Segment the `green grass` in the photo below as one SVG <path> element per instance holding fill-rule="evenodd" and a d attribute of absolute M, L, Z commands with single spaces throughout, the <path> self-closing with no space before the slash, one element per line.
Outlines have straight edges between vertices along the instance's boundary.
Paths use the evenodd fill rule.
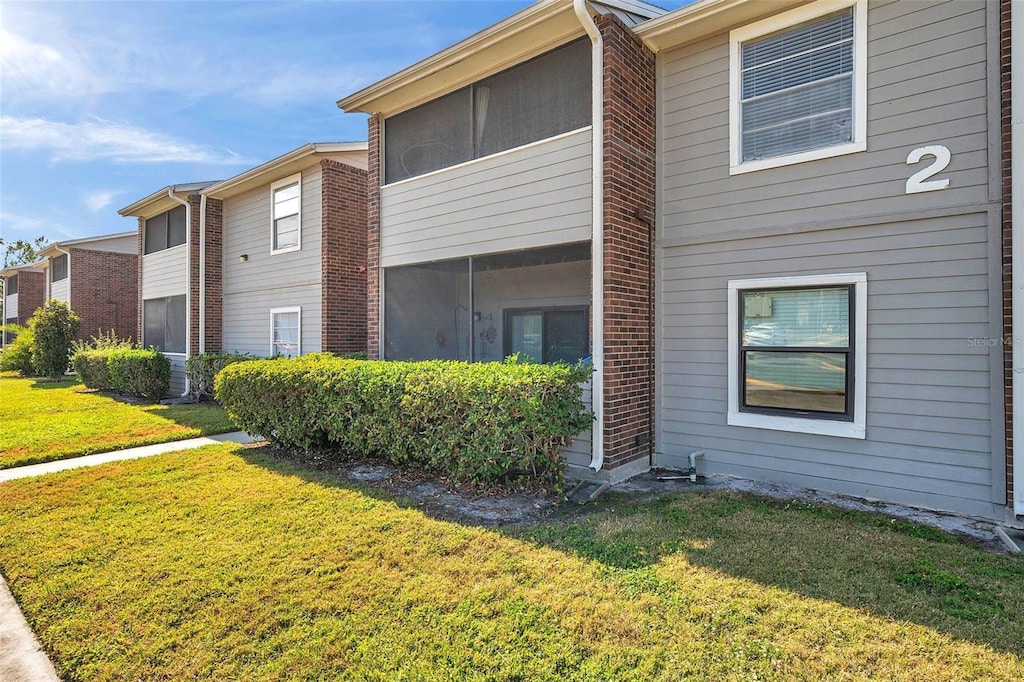
<path fill-rule="evenodd" d="M 0 568 L 61 675 L 68 680 L 88 679 L 671 680 L 883 679 L 887 680 L 1022 679 L 1024 673 L 1024 561 L 984 552 L 936 531 L 871 515 L 723 493 L 693 493 L 641 503 L 613 496 L 585 517 L 505 532 L 454 524 L 373 494 L 369 489 L 271 459 L 260 450 L 224 445 L 2 484 L 0 492 Z"/>
<path fill-rule="evenodd" d="M 37 379 L 24 379 L 0 375 L 0 469 L 143 445 L 177 440 L 238 430 L 221 407 L 208 404 L 167 406 L 161 405 L 130 405 L 86 389 L 71 379 L 59 382 Z"/>

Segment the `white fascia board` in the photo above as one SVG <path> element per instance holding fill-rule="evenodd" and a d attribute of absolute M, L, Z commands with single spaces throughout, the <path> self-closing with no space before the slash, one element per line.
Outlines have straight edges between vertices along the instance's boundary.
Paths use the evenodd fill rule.
<path fill-rule="evenodd" d="M 170 201 L 168 195 L 170 191 L 176 194 L 188 194 L 204 189 L 221 181 L 208 181 L 167 186 L 117 211 L 119 215 L 126 217 L 136 217 L 149 218 L 177 205 Z M 164 202 L 169 202 L 170 206 L 164 207 Z M 155 205 L 159 210 L 154 210 Z"/>
<path fill-rule="evenodd" d="M 368 142 L 333 142 L 331 143 L 309 143 L 265 163 L 245 171 L 231 178 L 210 185 L 201 190 L 201 194 L 216 199 L 225 199 L 252 188 L 257 185 L 262 185 L 286 175 L 293 175 L 298 169 L 296 164 L 320 155 L 368 152 Z"/>
<path fill-rule="evenodd" d="M 699 1 L 636 25 L 633 30 L 649 48 L 656 52 L 687 44 L 725 30 L 814 1 L 810 0 L 773 0 L 769 3 L 762 0 L 699 0 Z"/>

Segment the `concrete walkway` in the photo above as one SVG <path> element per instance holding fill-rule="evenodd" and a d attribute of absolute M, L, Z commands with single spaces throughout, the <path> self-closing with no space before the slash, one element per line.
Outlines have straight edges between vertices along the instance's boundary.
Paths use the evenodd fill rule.
<path fill-rule="evenodd" d="M 14 599 L 4 578 L 0 574 L 0 679 L 4 682 L 58 682 L 59 678 L 51 662 L 43 651 Z M 61 471 L 125 460 L 135 459 L 227 442 L 244 444 L 254 442 L 254 438 L 242 432 L 235 432 L 226 434 L 183 440 L 79 457 L 65 460 L 0 470 L 0 483 L 7 481 Z"/>
<path fill-rule="evenodd" d="M 201 447 L 226 442 L 245 444 L 255 442 L 254 438 L 243 432 L 234 432 L 225 434 L 182 440 L 84 456 L 63 460 L 0 470 L 0 482 L 35 476 L 67 470 L 103 464 L 116 461 L 134 459 Z"/>

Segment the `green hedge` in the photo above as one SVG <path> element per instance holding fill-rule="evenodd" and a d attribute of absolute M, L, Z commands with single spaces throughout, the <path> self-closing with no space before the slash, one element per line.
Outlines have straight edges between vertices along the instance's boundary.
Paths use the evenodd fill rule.
<path fill-rule="evenodd" d="M 255 356 L 246 354 L 228 353 L 205 353 L 190 357 L 186 360 L 185 367 L 186 376 L 188 379 L 191 393 L 198 398 L 214 398 L 214 378 L 219 371 L 229 365 L 238 362 L 254 360 Z"/>
<path fill-rule="evenodd" d="M 22 328 L 18 332 L 16 337 L 0 353 L 0 371 L 14 371 L 25 377 L 34 376 L 34 369 L 32 363 L 32 356 L 33 334 L 31 328 Z"/>
<path fill-rule="evenodd" d="M 277 446 L 304 449 L 327 446 L 400 464 L 413 463 L 450 475 L 457 480 L 485 483 L 533 478 L 552 484 L 560 483 L 565 473 L 559 449 L 591 425 L 592 417 L 581 402 L 581 384 L 589 375 L 590 368 L 516 363 L 390 362 L 317 357 L 292 360 L 263 360 L 233 364 L 217 374 L 216 395 L 237 425 L 250 433 L 261 434 Z"/>
<path fill-rule="evenodd" d="M 108 368 L 110 381 L 114 389 L 120 392 L 157 400 L 163 397 L 169 389 L 170 377 L 170 363 L 166 356 L 153 349 L 118 349 L 110 352 L 108 358 Z"/>
<path fill-rule="evenodd" d="M 107 349 L 96 349 L 92 350 L 79 350 L 72 356 L 72 365 L 82 382 L 87 388 L 101 390 L 114 390 L 115 387 L 111 379 L 108 365 L 109 355 L 114 351 Z"/>

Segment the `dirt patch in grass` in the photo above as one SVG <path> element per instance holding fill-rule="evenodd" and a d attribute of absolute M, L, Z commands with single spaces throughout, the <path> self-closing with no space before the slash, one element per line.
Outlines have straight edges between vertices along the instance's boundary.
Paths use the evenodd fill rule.
<path fill-rule="evenodd" d="M 555 514 L 565 516 L 578 511 L 575 505 L 565 503 L 564 497 L 554 491 L 537 486 L 519 485 L 493 486 L 487 488 L 458 484 L 449 478 L 415 467 L 395 467 L 381 461 L 354 456 L 332 450 L 306 452 L 287 450 L 264 444 L 247 445 L 248 451 L 344 480 L 362 483 L 381 499 L 393 500 L 404 506 L 418 509 L 432 518 L 485 527 L 523 526 L 539 522 Z"/>

